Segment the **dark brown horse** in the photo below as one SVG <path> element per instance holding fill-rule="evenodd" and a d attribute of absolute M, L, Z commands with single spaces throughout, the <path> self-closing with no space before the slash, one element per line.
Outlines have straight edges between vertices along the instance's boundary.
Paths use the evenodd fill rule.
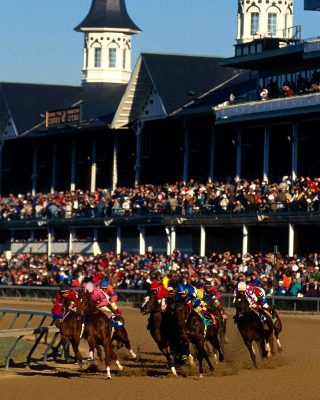
<path fill-rule="evenodd" d="M 210 361 L 207 353 L 204 346 L 206 338 L 218 351 L 221 360 L 223 360 L 223 356 L 220 350 L 219 341 L 217 335 L 217 331 L 215 335 L 209 334 L 208 338 L 205 330 L 205 326 L 200 315 L 194 310 L 189 308 L 187 304 L 188 298 L 182 299 L 178 301 L 177 300 L 175 309 L 180 331 L 181 338 L 189 344 L 190 342 L 196 346 L 198 355 L 197 356 L 199 363 L 199 377 L 204 377 L 202 363 L 204 357 L 207 362 L 210 370 L 213 371 L 214 369 Z"/>
<path fill-rule="evenodd" d="M 63 347 L 67 362 L 68 362 L 70 357 L 68 348 L 67 344 L 70 342 L 72 346 L 75 355 L 75 359 L 79 361 L 80 370 L 82 367 L 82 362 L 83 358 L 79 350 L 79 344 L 81 337 L 81 332 L 82 324 L 81 320 L 77 319 L 75 311 L 71 310 L 65 316 L 59 326 L 60 330 L 60 335 L 61 339 L 59 345 L 56 347 L 54 357 L 55 359 L 60 343 Z"/>
<path fill-rule="evenodd" d="M 131 353 L 134 359 L 138 357 L 133 353 L 127 333 L 124 326 L 113 328 L 110 320 L 104 312 L 100 310 L 97 310 L 89 292 L 82 292 L 80 291 L 78 295 L 78 302 L 77 306 L 76 317 L 85 323 L 84 335 L 82 336 L 88 341 L 90 357 L 94 363 L 94 350 L 97 345 L 102 345 L 105 350 L 105 364 L 107 368 L 107 378 L 111 380 L 110 369 L 110 355 L 115 361 L 119 369 L 123 371 L 123 369 L 111 345 L 111 341 L 115 339 L 120 339 Z"/>
<path fill-rule="evenodd" d="M 149 327 L 150 333 L 157 345 L 159 349 L 165 356 L 174 375 L 177 375 L 173 359 L 171 357 L 171 353 L 178 353 L 180 350 L 180 339 L 179 330 L 175 316 L 168 310 L 165 312 L 161 312 L 161 307 L 155 294 L 149 292 L 144 299 L 140 310 L 142 315 L 150 314 L 149 321 Z"/>
<path fill-rule="evenodd" d="M 262 324 L 260 317 L 255 311 L 250 308 L 249 303 L 244 292 L 239 292 L 235 298 L 236 315 L 235 318 L 239 331 L 249 352 L 255 368 L 257 368 L 255 351 L 252 344 L 255 340 L 259 348 L 262 358 L 271 358 L 270 345 L 271 347 L 272 354 L 274 354 L 273 337 L 273 325 L 271 319 L 267 318 L 264 324 Z"/>
<path fill-rule="evenodd" d="M 214 297 L 206 307 L 209 312 L 213 314 L 216 319 L 218 323 L 218 337 L 222 353 L 224 353 L 224 344 L 229 342 L 226 336 L 227 319 L 223 318 L 221 311 L 221 310 L 222 309 L 215 304 L 215 300 Z M 215 352 L 214 354 L 214 358 L 216 363 L 217 363 L 217 356 Z"/>

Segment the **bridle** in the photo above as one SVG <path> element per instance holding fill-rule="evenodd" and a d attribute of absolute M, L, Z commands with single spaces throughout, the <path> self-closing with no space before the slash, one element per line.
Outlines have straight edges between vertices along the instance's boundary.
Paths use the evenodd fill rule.
<path fill-rule="evenodd" d="M 249 307 L 248 302 L 244 293 L 242 294 L 238 294 L 237 293 L 235 302 L 236 308 L 237 317 L 241 318 L 245 316 L 247 312 L 248 313 L 252 311 L 251 310 Z M 240 302 L 242 304 L 239 304 Z M 239 305 L 239 308 L 238 306 Z"/>

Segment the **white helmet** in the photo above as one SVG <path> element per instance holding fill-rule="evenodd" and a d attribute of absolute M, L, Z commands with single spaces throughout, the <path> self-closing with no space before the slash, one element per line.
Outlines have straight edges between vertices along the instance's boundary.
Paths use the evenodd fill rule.
<path fill-rule="evenodd" d="M 246 286 L 245 282 L 239 282 L 238 287 L 237 286 L 238 291 L 244 291 L 246 290 Z"/>

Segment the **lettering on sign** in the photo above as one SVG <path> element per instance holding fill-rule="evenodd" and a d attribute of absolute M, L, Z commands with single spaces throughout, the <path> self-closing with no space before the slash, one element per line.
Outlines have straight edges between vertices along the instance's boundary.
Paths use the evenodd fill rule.
<path fill-rule="evenodd" d="M 56 110 L 52 111 L 47 111 L 46 114 L 46 127 L 61 126 L 73 124 L 78 124 L 82 122 L 82 109 L 81 104 L 80 106 L 67 109 Z"/>

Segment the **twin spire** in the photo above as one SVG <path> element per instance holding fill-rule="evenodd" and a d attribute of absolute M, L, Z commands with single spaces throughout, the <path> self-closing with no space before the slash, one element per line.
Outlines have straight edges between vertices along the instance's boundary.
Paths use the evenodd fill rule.
<path fill-rule="evenodd" d="M 131 74 L 131 36 L 141 32 L 138 26 L 133 22 L 128 14 L 124 0 L 92 0 L 91 8 L 85 18 L 74 30 L 85 33 L 83 72 L 82 83 L 98 83 L 121 84 L 129 82 Z"/>

